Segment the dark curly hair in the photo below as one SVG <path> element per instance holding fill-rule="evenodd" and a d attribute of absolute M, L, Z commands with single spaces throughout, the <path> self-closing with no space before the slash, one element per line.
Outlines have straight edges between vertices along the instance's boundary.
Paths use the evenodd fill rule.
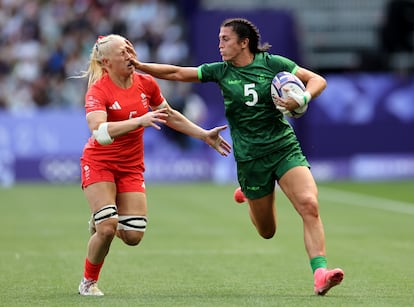
<path fill-rule="evenodd" d="M 267 51 L 270 49 L 271 45 L 267 42 L 260 46 L 260 34 L 258 29 L 253 23 L 246 19 L 242 18 L 230 18 L 223 21 L 220 27 L 232 27 L 233 31 L 239 36 L 239 40 L 247 38 L 249 39 L 249 48 L 251 52 L 255 54 L 261 52 Z"/>

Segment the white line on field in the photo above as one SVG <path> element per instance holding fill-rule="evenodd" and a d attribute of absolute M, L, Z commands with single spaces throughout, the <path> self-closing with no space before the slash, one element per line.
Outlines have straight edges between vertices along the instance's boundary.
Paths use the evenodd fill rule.
<path fill-rule="evenodd" d="M 141 252 L 146 254 L 163 255 L 167 254 L 170 255 L 215 255 L 232 256 L 236 255 L 239 256 L 244 255 L 242 256 L 251 255 L 279 255 L 282 253 L 282 249 L 276 250 L 277 249 L 261 250 L 256 250 L 258 249 L 253 250 L 231 249 L 222 249 L 218 250 L 208 249 L 162 249 L 160 250 L 146 250 Z"/>
<path fill-rule="evenodd" d="M 413 214 L 414 216 L 414 203 L 405 202 L 393 200 L 389 200 L 384 198 L 370 196 L 358 193 L 345 191 L 332 188 L 323 187 L 319 187 L 319 197 L 321 200 L 325 200 L 338 203 L 357 206 L 361 207 L 377 209 L 388 211 L 396 213 Z"/>

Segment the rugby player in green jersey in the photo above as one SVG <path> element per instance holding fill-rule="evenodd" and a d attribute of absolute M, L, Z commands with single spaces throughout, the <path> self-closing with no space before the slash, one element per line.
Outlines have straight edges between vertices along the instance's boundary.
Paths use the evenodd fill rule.
<path fill-rule="evenodd" d="M 291 60 L 284 57 L 267 53 L 271 46 L 267 43 L 260 45 L 260 35 L 256 26 L 246 19 L 236 18 L 226 20 L 221 24 L 219 36 L 219 49 L 223 62 L 206 63 L 196 67 L 183 67 L 167 64 L 143 63 L 134 58 L 134 64 L 137 69 L 161 79 L 189 82 L 216 82 L 220 87 L 224 100 L 226 117 L 229 124 L 233 145 L 234 154 L 237 165 L 237 174 L 242 196 L 248 204 L 250 217 L 260 236 L 266 239 L 272 238 L 276 230 L 275 181 L 279 185 L 303 220 L 305 248 L 309 258 L 314 277 L 314 292 L 318 295 L 324 295 L 334 286 L 340 284 L 344 276 L 343 269 L 327 269 L 324 228 L 320 217 L 316 183 L 310 171 L 310 166 L 303 153 L 294 131 L 282 113 L 283 110 L 293 110 L 315 98 L 326 88 L 326 82 L 323 77 L 309 70 L 299 66 Z M 296 75 L 307 87 L 303 95 L 290 96 L 285 99 L 278 99 L 275 104 L 271 99 L 270 88 L 272 80 L 277 73 L 285 70 Z"/>

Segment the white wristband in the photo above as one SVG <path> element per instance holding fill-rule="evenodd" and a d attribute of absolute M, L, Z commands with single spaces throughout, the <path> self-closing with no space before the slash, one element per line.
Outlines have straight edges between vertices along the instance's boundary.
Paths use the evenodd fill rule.
<path fill-rule="evenodd" d="M 289 91 L 288 96 L 292 97 L 299 105 L 299 107 L 303 107 L 304 105 L 308 104 L 311 99 L 311 94 L 307 91 L 306 91 L 302 94 L 298 94 L 292 91 Z"/>
<path fill-rule="evenodd" d="M 302 106 L 308 104 L 312 98 L 311 94 L 307 91 L 304 92 L 303 101 L 304 101 L 303 105 L 300 106 Z"/>

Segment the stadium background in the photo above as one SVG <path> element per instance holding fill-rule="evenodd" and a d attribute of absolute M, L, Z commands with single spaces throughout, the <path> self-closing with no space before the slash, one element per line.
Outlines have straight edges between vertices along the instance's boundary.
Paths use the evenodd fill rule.
<path fill-rule="evenodd" d="M 17 182 L 32 181 L 66 183 L 79 182 L 79 156 L 89 133 L 86 126 L 82 105 L 86 81 L 68 78 L 86 68 L 89 52 L 98 35 L 113 33 L 123 34 L 133 42 L 141 60 L 186 65 L 193 65 L 220 60 L 217 45 L 218 27 L 223 19 L 229 17 L 245 17 L 253 21 L 261 30 L 262 42 L 267 41 L 273 45 L 271 52 L 290 57 L 299 63 L 324 75 L 328 81 L 328 88 L 312 105 L 305 117 L 292 123 L 301 139 L 304 151 L 311 161 L 315 176 L 319 181 L 343 179 L 359 180 L 414 179 L 414 141 L 412 134 L 414 127 L 414 59 L 413 55 L 414 3 L 409 0 L 348 0 L 277 1 L 263 0 L 249 1 L 245 0 L 167 1 L 156 0 L 94 1 L 81 0 L 31 1 L 0 1 L 0 186 L 10 186 Z M 147 181 L 159 182 L 204 181 L 226 183 L 235 181 L 234 159 L 221 157 L 199 142 L 193 141 L 166 129 L 160 132 L 148 128 L 145 139 L 146 145 Z M 216 84 L 191 85 L 159 80 L 163 91 L 170 103 L 191 118 L 206 127 L 225 123 L 222 101 Z"/>

